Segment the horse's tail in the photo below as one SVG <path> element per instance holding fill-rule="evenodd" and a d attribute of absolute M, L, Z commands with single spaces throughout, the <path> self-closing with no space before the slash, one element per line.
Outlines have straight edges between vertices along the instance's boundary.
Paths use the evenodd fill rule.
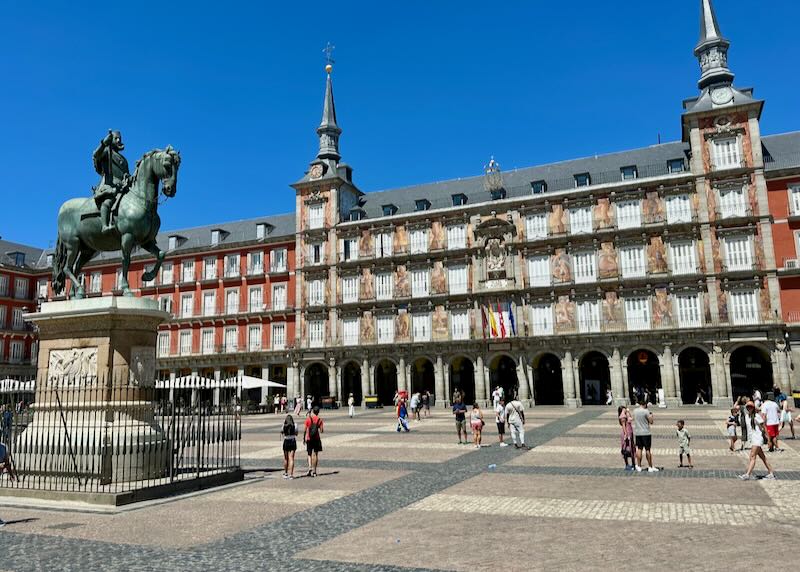
<path fill-rule="evenodd" d="M 57 241 L 53 257 L 52 282 L 52 287 L 55 294 L 59 294 L 64 290 L 66 278 L 65 269 L 67 258 L 67 249 L 60 236 Z"/>

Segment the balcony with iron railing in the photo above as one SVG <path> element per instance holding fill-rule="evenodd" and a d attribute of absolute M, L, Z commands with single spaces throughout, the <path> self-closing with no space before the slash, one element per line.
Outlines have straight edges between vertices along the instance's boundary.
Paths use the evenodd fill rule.
<path fill-rule="evenodd" d="M 789 258 L 784 256 L 782 263 L 782 267 L 777 269 L 779 275 L 800 275 L 800 263 L 797 257 Z"/>

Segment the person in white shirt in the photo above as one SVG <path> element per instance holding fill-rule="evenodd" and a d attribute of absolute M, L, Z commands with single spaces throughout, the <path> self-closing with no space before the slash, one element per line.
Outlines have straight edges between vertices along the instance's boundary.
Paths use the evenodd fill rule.
<path fill-rule="evenodd" d="M 493 407 L 496 409 L 499 403 L 501 398 L 499 390 L 499 388 L 495 388 L 492 394 Z"/>
<path fill-rule="evenodd" d="M 748 436 L 751 446 L 749 462 L 746 472 L 738 477 L 743 480 L 751 480 L 757 457 L 761 459 L 768 471 L 768 473 L 765 478 L 770 479 L 775 479 L 774 472 L 763 451 L 765 427 L 764 426 L 764 419 L 760 413 L 758 413 L 754 401 L 749 401 L 746 405 L 745 419 L 748 431 Z"/>
<path fill-rule="evenodd" d="M 524 432 L 524 425 L 525 421 L 523 404 L 519 401 L 512 397 L 508 404 L 505 407 L 505 414 L 507 422 L 511 429 L 512 438 L 515 448 L 526 448 Z"/>
<path fill-rule="evenodd" d="M 778 436 L 780 427 L 781 413 L 779 405 L 773 400 L 768 399 L 764 401 L 760 408 L 761 413 L 765 420 L 769 453 L 778 449 Z"/>
<path fill-rule="evenodd" d="M 410 403 L 411 412 L 413 417 L 416 421 L 420 421 L 420 415 L 419 411 L 420 409 L 421 397 L 418 391 L 411 396 Z"/>
<path fill-rule="evenodd" d="M 504 442 L 505 428 L 506 423 L 505 404 L 504 400 L 500 398 L 494 407 L 495 413 L 495 419 L 498 432 L 499 443 L 501 447 L 505 447 L 508 445 Z"/>
<path fill-rule="evenodd" d="M 350 418 L 354 418 L 355 408 L 355 404 L 354 397 L 352 393 L 350 393 L 348 399 L 347 403 L 348 405 L 348 413 Z"/>

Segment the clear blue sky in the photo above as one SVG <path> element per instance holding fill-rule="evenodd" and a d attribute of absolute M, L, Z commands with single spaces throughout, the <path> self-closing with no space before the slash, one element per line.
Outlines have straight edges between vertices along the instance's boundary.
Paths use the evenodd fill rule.
<path fill-rule="evenodd" d="M 322 49 L 328 40 L 336 45 L 334 79 L 343 158 L 355 168 L 355 181 L 364 192 L 478 174 L 491 154 L 507 169 L 654 144 L 660 132 L 663 141 L 680 139 L 681 100 L 697 94 L 698 65 L 691 52 L 698 39 L 699 0 L 656 2 L 632 0 L 553 2 L 540 0 L 499 2 L 263 2 L 4 2 L 0 19 L 0 163 L 2 202 L 0 233 L 4 239 L 45 247 L 54 239 L 56 214 L 62 201 L 74 196 L 88 196 L 95 180 L 90 154 L 109 127 L 123 131 L 131 164 L 146 150 L 171 144 L 183 152 L 178 195 L 161 208 L 164 230 L 292 211 L 295 193 L 288 185 L 299 178 L 315 154 L 324 85 Z M 800 129 L 797 23 L 800 19 L 799 1 L 715 0 L 722 31 L 732 42 L 730 62 L 739 86 L 754 86 L 757 96 L 767 100 L 761 128 L 767 134 Z"/>

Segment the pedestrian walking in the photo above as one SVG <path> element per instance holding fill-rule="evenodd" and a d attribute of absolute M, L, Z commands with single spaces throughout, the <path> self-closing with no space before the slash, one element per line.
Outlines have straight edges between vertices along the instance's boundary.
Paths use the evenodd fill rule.
<path fill-rule="evenodd" d="M 482 412 L 477 401 L 473 403 L 473 408 L 470 415 L 470 423 L 473 434 L 473 442 L 476 448 L 481 448 L 482 431 L 485 424 Z"/>
<path fill-rule="evenodd" d="M 634 421 L 634 428 L 636 451 L 636 471 L 642 472 L 642 456 L 645 456 L 648 463 L 648 472 L 657 472 L 660 470 L 653 465 L 651 448 L 652 446 L 652 439 L 651 426 L 654 422 L 654 418 L 652 412 L 647 408 L 644 400 L 641 400 L 633 413 Z"/>
<path fill-rule="evenodd" d="M 496 408 L 499 403 L 500 399 L 500 392 L 499 387 L 496 387 L 493 391 L 491 397 L 492 395 L 492 399 L 493 407 Z"/>
<path fill-rule="evenodd" d="M 610 388 L 606 390 L 606 401 L 605 406 L 609 406 L 613 404 L 613 394 L 611 389 Z"/>
<path fill-rule="evenodd" d="M 745 411 L 745 415 L 749 428 L 748 432 L 750 443 L 750 453 L 748 466 L 746 472 L 738 477 L 743 480 L 751 480 L 757 457 L 760 458 L 768 471 L 768 473 L 765 478 L 770 479 L 776 479 L 772 468 L 764 453 L 763 448 L 765 441 L 764 436 L 765 432 L 764 419 L 757 409 L 755 403 L 751 401 L 746 404 Z"/>
<path fill-rule="evenodd" d="M 355 408 L 355 404 L 354 397 L 352 393 L 350 393 L 348 399 L 347 403 L 348 405 L 348 414 L 350 418 L 354 418 Z"/>
<path fill-rule="evenodd" d="M 731 452 L 735 452 L 735 444 L 737 440 L 737 430 L 739 414 L 738 406 L 734 406 L 730 411 L 726 424 L 727 432 L 730 442 L 730 446 L 729 448 Z M 742 450 L 744 446 L 742 442 Z"/>
<path fill-rule="evenodd" d="M 510 401 L 506 404 L 505 411 L 506 419 L 511 431 L 512 439 L 515 448 L 526 448 L 524 428 L 525 418 L 523 404 L 513 396 L 510 396 Z"/>
<path fill-rule="evenodd" d="M 627 407 L 623 406 L 618 406 L 618 420 L 621 427 L 620 441 L 621 453 L 625 466 L 625 471 L 632 471 L 635 467 L 635 452 L 633 422 L 633 416 Z"/>
<path fill-rule="evenodd" d="M 430 417 L 430 408 L 431 396 L 430 392 L 426 390 L 422 395 L 422 403 L 423 413 L 426 418 Z"/>
<path fill-rule="evenodd" d="M 421 421 L 420 415 L 421 397 L 418 391 L 411 396 L 410 403 L 412 415 L 414 420 L 418 422 Z"/>
<path fill-rule="evenodd" d="M 766 399 L 760 407 L 760 411 L 765 420 L 767 435 L 768 452 L 780 451 L 779 446 L 778 439 L 781 417 L 781 411 L 779 405 L 773 399 Z"/>
<path fill-rule="evenodd" d="M 17 476 L 14 467 L 12 458 L 7 446 L 4 442 L 0 442 L 0 476 L 4 472 L 8 473 L 10 481 L 17 481 Z M 0 527 L 5 526 L 6 522 L 0 518 Z"/>
<path fill-rule="evenodd" d="M 313 400 L 311 395 L 307 395 L 306 402 L 306 410 L 310 412 L 312 409 Z"/>
<path fill-rule="evenodd" d="M 745 396 L 740 396 L 737 402 L 738 410 L 738 418 L 740 430 L 741 430 L 740 437 L 742 444 L 742 451 L 745 447 L 746 444 L 749 449 L 749 438 L 747 426 L 746 411 L 746 405 L 749 400 Z"/>
<path fill-rule="evenodd" d="M 752 399 L 756 408 L 756 409 L 760 410 L 762 403 L 762 394 L 760 390 L 759 389 L 755 389 L 752 396 Z"/>
<path fill-rule="evenodd" d="M 12 438 L 13 418 L 13 413 L 10 405 L 7 404 L 3 406 L 2 419 L 2 441 L 6 443 L 11 442 Z"/>
<path fill-rule="evenodd" d="M 295 460 L 297 428 L 291 415 L 287 415 L 285 419 L 281 432 L 282 442 L 282 446 L 284 457 L 284 470 L 283 479 L 294 479 L 293 475 Z"/>
<path fill-rule="evenodd" d="M 676 436 L 678 441 L 679 453 L 679 468 L 684 467 L 683 460 L 683 456 L 686 455 L 688 464 L 687 467 L 691 469 L 693 465 L 691 457 L 691 449 L 690 444 L 691 436 L 685 426 L 685 420 L 678 420 L 676 424 Z"/>
<path fill-rule="evenodd" d="M 297 396 L 299 397 L 295 397 L 294 415 L 299 416 L 302 410 L 302 405 L 303 401 L 301 397 Z"/>
<path fill-rule="evenodd" d="M 462 394 L 459 388 L 456 388 L 453 393 L 452 398 L 452 402 L 453 404 L 457 403 L 462 402 Z"/>
<path fill-rule="evenodd" d="M 505 409 L 505 401 L 501 398 L 495 408 L 495 420 L 498 432 L 498 436 L 500 447 L 506 447 L 507 445 L 504 440 L 506 422 Z"/>
<path fill-rule="evenodd" d="M 275 394 L 273 398 L 273 413 L 275 414 L 279 414 L 280 410 L 280 398 L 278 394 Z"/>
<path fill-rule="evenodd" d="M 452 411 L 455 417 L 456 428 L 459 440 L 458 443 L 462 445 L 462 433 L 463 435 L 463 444 L 468 444 L 468 438 L 466 426 L 466 414 L 467 410 L 466 405 L 459 400 L 454 402 L 452 406 Z"/>
<path fill-rule="evenodd" d="M 796 438 L 793 419 L 791 413 L 792 410 L 789 404 L 788 396 L 782 392 L 780 388 L 776 388 L 776 398 L 781 410 L 781 422 L 779 431 L 783 430 L 784 426 L 788 423 L 790 429 L 791 435 L 790 439 L 794 440 Z"/>
<path fill-rule="evenodd" d="M 409 433 L 410 430 L 408 422 L 408 410 L 405 399 L 399 398 L 396 408 L 396 413 L 398 422 L 397 424 L 396 431 L 399 432 L 402 430 Z"/>
<path fill-rule="evenodd" d="M 304 441 L 306 445 L 308 457 L 308 471 L 306 476 L 316 477 L 319 457 L 319 453 L 323 451 L 321 436 L 324 429 L 324 425 L 323 420 L 319 417 L 320 407 L 315 405 L 310 415 L 305 418 Z"/>

